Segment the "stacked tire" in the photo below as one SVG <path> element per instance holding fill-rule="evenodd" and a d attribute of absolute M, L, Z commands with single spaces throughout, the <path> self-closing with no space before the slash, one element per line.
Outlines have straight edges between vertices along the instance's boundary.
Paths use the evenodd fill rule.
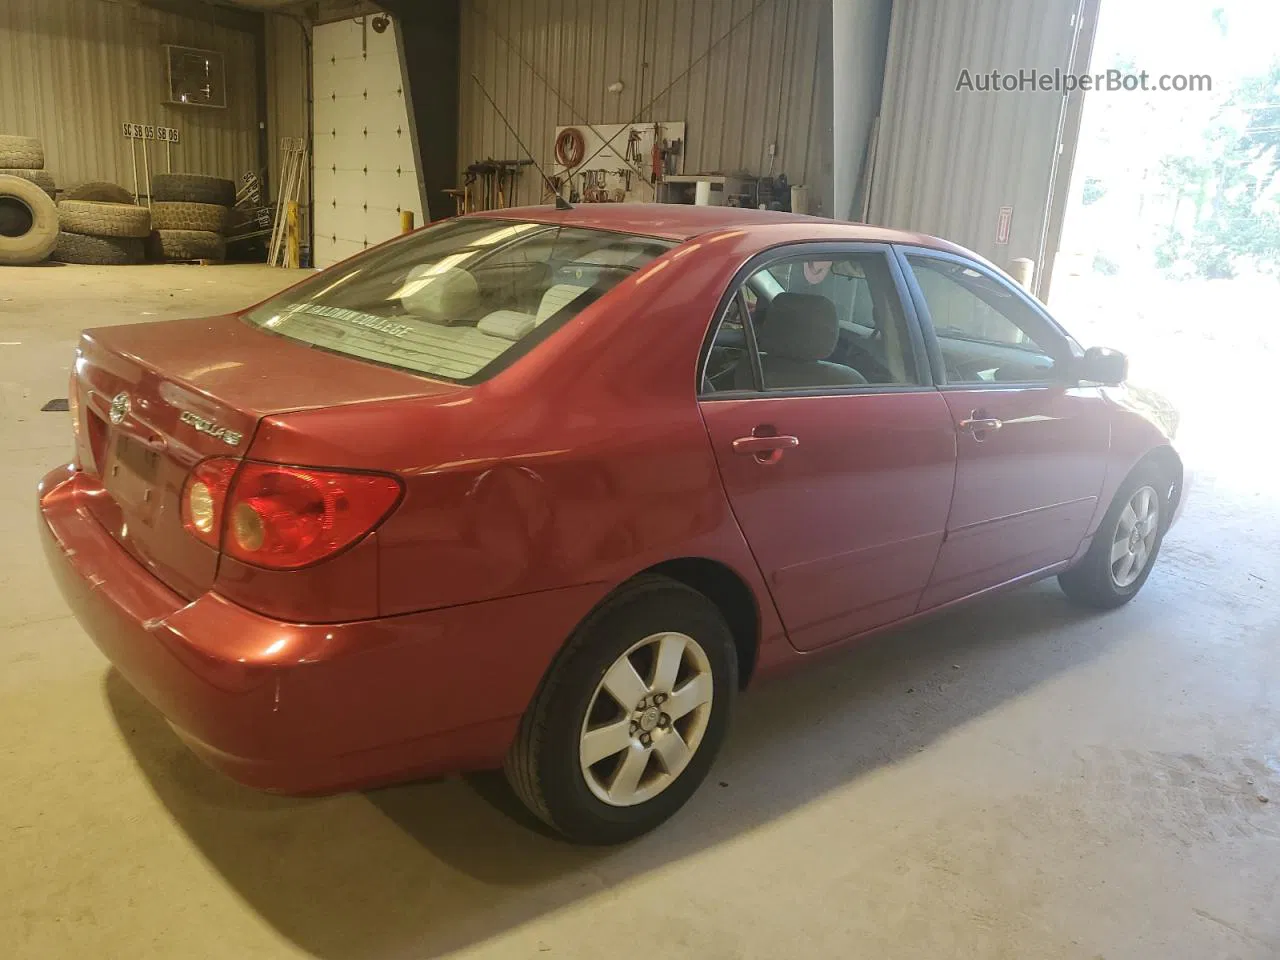
<path fill-rule="evenodd" d="M 58 238 L 58 215 L 53 198 L 55 191 L 54 182 L 44 169 L 44 153 L 42 143 L 34 138 L 0 134 L 0 265 L 26 265 L 39 263 L 48 257 Z"/>
<path fill-rule="evenodd" d="M 165 262 L 199 260 L 220 262 L 226 259 L 225 233 L 231 208 L 235 201 L 236 190 L 233 182 L 225 179 L 193 174 L 156 174 L 151 181 L 151 211 L 153 232 L 150 239 L 151 259 Z"/>
<path fill-rule="evenodd" d="M 139 205 L 91 200 L 64 199 L 58 203 L 58 213 L 61 229 L 52 259 L 67 263 L 110 265 L 125 265 L 142 263 L 145 252 L 144 240 L 151 233 L 151 217 L 147 208 Z"/>
<path fill-rule="evenodd" d="M 33 182 L 53 200 L 56 194 L 56 186 L 52 177 L 44 168 L 45 158 L 42 142 L 35 138 L 10 135 L 0 135 L 0 176 L 15 176 Z"/>
<path fill-rule="evenodd" d="M 81 200 L 112 203 L 131 204 L 135 202 L 134 196 L 122 186 L 114 183 L 103 181 L 84 181 L 63 192 L 63 199 Z"/>

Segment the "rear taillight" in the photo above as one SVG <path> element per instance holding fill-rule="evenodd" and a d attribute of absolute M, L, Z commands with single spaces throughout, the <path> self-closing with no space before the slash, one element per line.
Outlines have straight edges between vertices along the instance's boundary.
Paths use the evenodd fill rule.
<path fill-rule="evenodd" d="M 187 478 L 181 501 L 183 526 L 194 536 L 211 546 L 218 548 L 227 495 L 231 481 L 239 464 L 237 460 L 230 458 L 211 458 L 198 463 Z"/>
<path fill-rule="evenodd" d="M 187 483 L 183 499 L 183 524 L 197 537 L 215 546 L 220 540 L 222 552 L 242 562 L 274 569 L 293 569 L 309 565 L 337 553 L 371 531 L 393 509 L 401 494 L 401 485 L 395 478 L 383 475 L 320 470 L 244 461 L 232 485 L 229 481 L 238 461 L 219 458 L 199 463 Z"/>

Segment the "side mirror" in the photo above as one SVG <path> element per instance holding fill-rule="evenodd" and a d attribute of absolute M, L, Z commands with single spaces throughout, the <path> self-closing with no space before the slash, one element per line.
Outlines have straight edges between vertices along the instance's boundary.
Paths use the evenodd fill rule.
<path fill-rule="evenodd" d="M 1073 364 L 1075 376 L 1078 380 L 1097 383 L 1110 386 L 1117 386 L 1124 382 L 1128 375 L 1128 357 L 1120 351 L 1102 347 L 1091 347 L 1086 350 L 1085 355 Z"/>

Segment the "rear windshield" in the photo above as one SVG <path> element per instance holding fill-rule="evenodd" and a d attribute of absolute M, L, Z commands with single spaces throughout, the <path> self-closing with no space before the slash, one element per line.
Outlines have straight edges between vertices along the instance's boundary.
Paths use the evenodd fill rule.
<path fill-rule="evenodd" d="M 322 349 L 432 377 L 467 383 L 481 381 L 513 362 L 640 267 L 674 247 L 671 242 L 625 234 L 520 221 L 463 219 L 448 221 L 338 264 L 247 313 L 245 320 L 258 328 Z"/>

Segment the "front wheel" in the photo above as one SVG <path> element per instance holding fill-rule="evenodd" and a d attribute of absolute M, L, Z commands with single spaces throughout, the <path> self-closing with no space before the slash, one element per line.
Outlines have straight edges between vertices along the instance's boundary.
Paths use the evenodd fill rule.
<path fill-rule="evenodd" d="M 737 686 L 737 657 L 733 638 L 717 608 L 702 594 L 665 577 L 645 576 L 624 587 L 581 624 L 544 681 L 524 717 L 506 763 L 506 775 L 516 794 L 533 813 L 571 841 L 596 844 L 622 843 L 652 829 L 676 812 L 692 795 L 706 775 L 723 741 Z"/>
<path fill-rule="evenodd" d="M 1157 556 L 1168 521 L 1170 485 L 1154 465 L 1145 465 L 1135 470 L 1121 487 L 1094 536 L 1091 547 L 1079 564 L 1059 576 L 1060 585 L 1070 599 L 1083 605 L 1101 609 L 1118 607 L 1133 598 L 1145 582 Z"/>

